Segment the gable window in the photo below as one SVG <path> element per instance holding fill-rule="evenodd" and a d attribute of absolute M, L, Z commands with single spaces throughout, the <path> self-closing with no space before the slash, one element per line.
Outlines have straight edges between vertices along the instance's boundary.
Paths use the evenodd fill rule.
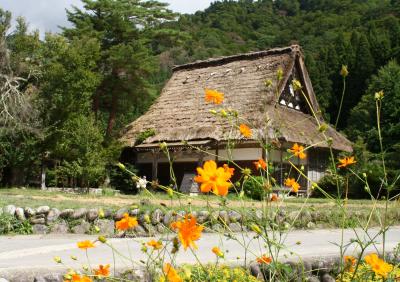
<path fill-rule="evenodd" d="M 308 114 L 309 112 L 306 102 L 300 90 L 295 91 L 292 84 L 294 79 L 296 79 L 295 75 L 291 74 L 289 78 L 287 83 L 278 101 L 280 105 Z"/>

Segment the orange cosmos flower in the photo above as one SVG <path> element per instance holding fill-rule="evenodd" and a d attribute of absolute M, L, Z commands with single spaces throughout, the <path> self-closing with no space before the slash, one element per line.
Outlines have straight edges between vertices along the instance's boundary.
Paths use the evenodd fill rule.
<path fill-rule="evenodd" d="M 270 257 L 268 257 L 265 255 L 262 256 L 257 258 L 256 261 L 260 264 L 270 264 L 272 262 L 272 258 Z"/>
<path fill-rule="evenodd" d="M 99 268 L 93 270 L 95 275 L 98 276 L 102 277 L 106 277 L 110 275 L 110 265 L 108 264 L 106 265 L 99 265 Z"/>
<path fill-rule="evenodd" d="M 203 168 L 199 167 L 197 169 L 198 175 L 194 179 L 197 183 L 201 183 L 200 189 L 202 193 L 207 193 L 211 191 L 215 194 L 222 196 L 227 196 L 228 190 L 231 185 L 229 181 L 232 176 L 234 172 L 234 168 L 229 168 L 226 164 L 222 167 L 217 167 L 216 161 L 210 160 L 205 162 Z"/>
<path fill-rule="evenodd" d="M 375 272 L 375 274 L 384 277 L 382 278 L 387 278 L 387 275 L 393 270 L 393 266 L 392 265 L 387 263 L 383 260 L 379 258 L 377 254 L 373 253 L 375 254 L 366 255 L 364 259 L 366 263 L 370 265 L 371 269 Z"/>
<path fill-rule="evenodd" d="M 343 166 L 343 168 L 353 164 L 357 162 L 354 160 L 354 156 L 350 156 L 352 157 L 345 157 L 341 159 L 339 159 L 340 165 L 339 163 L 338 168 L 342 168 Z"/>
<path fill-rule="evenodd" d="M 223 102 L 224 98 L 224 94 L 215 90 L 207 89 L 205 89 L 205 98 L 206 102 L 211 102 L 215 104 L 220 104 Z"/>
<path fill-rule="evenodd" d="M 274 194 L 271 195 L 271 200 L 270 198 L 271 202 L 272 202 L 280 200 L 279 199 L 278 195 L 274 193 Z"/>
<path fill-rule="evenodd" d="M 130 217 L 128 213 L 123 214 L 123 218 L 115 223 L 116 229 L 123 231 L 136 227 L 138 224 L 137 219 L 134 217 Z"/>
<path fill-rule="evenodd" d="M 197 224 L 197 222 L 196 218 L 189 214 L 190 215 L 185 215 L 184 219 L 174 222 L 171 224 L 171 228 L 178 231 L 178 237 L 182 244 L 185 250 L 187 250 L 187 248 L 191 246 L 196 249 L 197 249 L 197 245 L 193 242 L 198 240 L 201 236 L 202 230 L 203 230 L 203 226 Z"/>
<path fill-rule="evenodd" d="M 163 271 L 166 276 L 167 280 L 167 282 L 183 282 L 182 277 L 181 279 L 177 272 L 170 263 L 166 263 L 165 265 L 164 263 Z"/>
<path fill-rule="evenodd" d="M 258 161 L 252 163 L 255 165 L 256 169 L 264 169 L 264 171 L 267 167 L 267 164 L 266 163 L 263 159 L 259 159 Z"/>
<path fill-rule="evenodd" d="M 220 258 L 224 257 L 224 253 L 217 247 L 213 247 L 212 250 L 213 253 L 219 257 L 222 257 Z"/>
<path fill-rule="evenodd" d="M 285 181 L 285 186 L 290 187 L 291 187 L 293 192 L 297 193 L 300 188 L 300 186 L 296 181 L 294 178 L 287 178 Z"/>
<path fill-rule="evenodd" d="M 147 243 L 148 246 L 152 247 L 156 250 L 158 250 L 162 248 L 162 243 L 159 241 L 155 241 L 154 239 L 152 240 L 151 240 L 148 242 Z"/>
<path fill-rule="evenodd" d="M 83 276 L 76 274 L 72 274 L 71 279 L 68 279 L 63 282 L 92 282 L 92 279 L 87 276 Z"/>
<path fill-rule="evenodd" d="M 356 258 L 352 256 L 344 256 L 344 261 L 345 267 L 349 272 L 353 272 L 354 271 L 354 267 L 356 264 Z"/>
<path fill-rule="evenodd" d="M 243 124 L 242 123 L 239 127 L 240 132 L 244 137 L 249 138 L 252 136 L 252 131 L 247 125 Z"/>
<path fill-rule="evenodd" d="M 95 246 L 91 241 L 87 240 L 83 241 L 77 243 L 78 248 L 83 249 L 94 248 Z"/>
<path fill-rule="evenodd" d="M 304 152 L 304 147 L 295 143 L 289 151 L 301 159 L 305 159 L 307 155 Z"/>

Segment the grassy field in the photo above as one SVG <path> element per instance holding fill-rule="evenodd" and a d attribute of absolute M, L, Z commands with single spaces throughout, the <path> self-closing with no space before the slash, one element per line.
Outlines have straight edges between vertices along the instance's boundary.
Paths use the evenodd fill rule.
<path fill-rule="evenodd" d="M 66 208 L 95 207 L 111 208 L 115 209 L 135 205 L 143 205 L 144 200 L 148 206 L 167 206 L 175 208 L 191 206 L 195 209 L 202 208 L 208 204 L 213 207 L 224 205 L 219 197 L 202 195 L 190 197 L 187 196 L 183 197 L 174 196 L 173 200 L 164 193 L 157 193 L 151 194 L 144 192 L 138 195 L 89 195 L 85 194 L 77 195 L 64 193 L 43 191 L 38 189 L 8 189 L 0 188 L 0 206 L 5 206 L 11 204 L 21 207 L 36 207 L 46 205 L 62 209 Z M 226 198 L 226 205 L 232 207 L 261 208 L 264 203 L 246 198 L 240 199 L 235 196 L 231 195 Z M 307 205 L 316 208 L 323 208 L 335 207 L 335 203 L 331 200 L 315 198 L 308 198 Z M 372 204 L 370 200 L 348 200 L 348 207 L 356 209 L 364 209 Z M 287 198 L 283 204 L 288 208 L 297 208 L 303 204 L 305 200 L 304 198 Z M 390 208 L 400 208 L 400 203 L 396 201 L 390 204 Z M 377 207 L 383 207 L 384 203 L 378 203 Z"/>

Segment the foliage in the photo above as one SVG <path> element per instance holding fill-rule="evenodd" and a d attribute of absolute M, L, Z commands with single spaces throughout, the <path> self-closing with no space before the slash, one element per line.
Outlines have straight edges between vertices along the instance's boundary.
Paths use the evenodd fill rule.
<path fill-rule="evenodd" d="M 198 265 L 191 266 L 188 265 L 181 267 L 180 272 L 183 281 L 192 282 L 196 282 L 207 281 L 211 282 L 224 281 L 250 282 L 254 282 L 258 281 L 255 277 L 250 274 L 248 270 L 240 267 L 231 267 L 226 265 L 212 266 L 206 267 L 204 268 Z"/>
<path fill-rule="evenodd" d="M 155 134 L 155 130 L 153 129 L 148 129 L 140 133 L 136 139 L 135 145 L 139 145 L 140 144 L 148 138 L 154 136 Z"/>
<path fill-rule="evenodd" d="M 113 188 L 124 192 L 129 194 L 134 193 L 135 195 L 138 191 L 135 184 L 132 180 L 131 176 L 129 174 L 115 166 L 110 167 L 110 184 Z M 137 169 L 131 164 L 127 163 L 125 165 L 127 169 L 135 173 L 137 173 Z"/>
<path fill-rule="evenodd" d="M 32 233 L 32 227 L 28 220 L 21 221 L 19 220 L 15 217 L 11 215 L 4 213 L 5 214 L 0 214 L 0 235 L 11 234 L 16 234 L 27 235 Z"/>
<path fill-rule="evenodd" d="M 266 194 L 265 186 L 264 185 L 267 181 L 268 180 L 261 176 L 256 176 L 244 181 L 243 188 L 245 192 L 245 193 L 249 198 L 257 200 L 262 200 L 265 198 Z"/>

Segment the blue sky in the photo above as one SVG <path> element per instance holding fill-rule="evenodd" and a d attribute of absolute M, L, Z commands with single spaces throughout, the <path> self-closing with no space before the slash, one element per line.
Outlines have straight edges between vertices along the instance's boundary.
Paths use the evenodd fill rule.
<path fill-rule="evenodd" d="M 80 0 L 0 0 L 0 8 L 11 11 L 14 17 L 20 16 L 24 16 L 30 24 L 31 29 L 39 29 L 42 34 L 47 31 L 58 32 L 58 25 L 64 26 L 68 25 L 65 13 L 65 9 L 71 7 L 72 4 L 81 8 L 82 5 Z M 199 10 L 205 10 L 213 0 L 164 0 L 163 2 L 170 3 L 170 9 L 177 12 L 186 13 L 193 13 Z"/>

